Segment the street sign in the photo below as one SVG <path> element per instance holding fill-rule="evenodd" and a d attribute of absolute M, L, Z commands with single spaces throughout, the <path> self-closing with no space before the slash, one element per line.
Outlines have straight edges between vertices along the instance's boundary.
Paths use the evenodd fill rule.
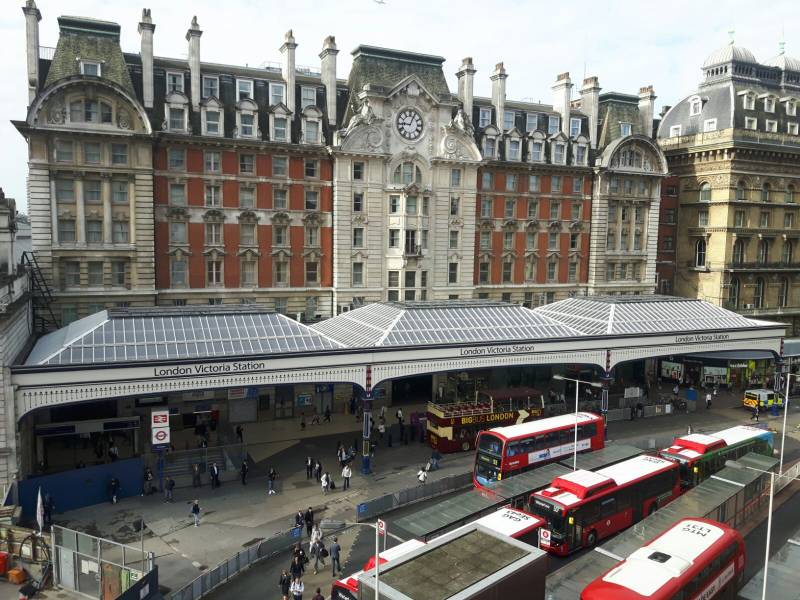
<path fill-rule="evenodd" d="M 169 410 L 151 410 L 151 444 L 155 450 L 165 449 L 170 447 L 170 435 Z"/>
<path fill-rule="evenodd" d="M 386 524 L 384 520 L 378 519 L 377 522 L 378 534 L 381 535 L 385 535 L 386 533 Z"/>
<path fill-rule="evenodd" d="M 152 437 L 151 441 L 154 446 L 159 446 L 168 447 L 170 443 L 170 428 L 152 428 Z"/>
<path fill-rule="evenodd" d="M 151 410 L 151 427 L 156 428 L 169 427 L 169 410 Z"/>

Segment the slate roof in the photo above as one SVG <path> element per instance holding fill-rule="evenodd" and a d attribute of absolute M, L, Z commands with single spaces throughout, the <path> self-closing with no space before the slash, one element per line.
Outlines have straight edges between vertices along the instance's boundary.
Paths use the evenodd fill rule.
<path fill-rule="evenodd" d="M 706 59 L 703 64 L 704 69 L 709 67 L 727 63 L 733 61 L 757 64 L 758 62 L 754 55 L 747 49 L 730 43 L 712 52 Z"/>

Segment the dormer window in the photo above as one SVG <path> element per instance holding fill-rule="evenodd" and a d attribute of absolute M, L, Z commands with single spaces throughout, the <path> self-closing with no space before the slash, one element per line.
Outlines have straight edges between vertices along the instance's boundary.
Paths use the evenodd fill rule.
<path fill-rule="evenodd" d="M 777 121 L 769 119 L 765 121 L 765 128 L 767 132 L 777 133 Z"/>
<path fill-rule="evenodd" d="M 537 131 L 532 134 L 529 142 L 528 157 L 530 162 L 542 162 L 544 159 L 544 136 L 541 132 Z"/>
<path fill-rule="evenodd" d="M 555 164 L 565 164 L 566 160 L 566 144 L 559 142 L 553 143 L 553 153 L 552 162 Z"/>
<path fill-rule="evenodd" d="M 201 118 L 203 135 L 214 136 L 222 136 L 224 129 L 223 124 L 224 114 L 222 105 L 217 101 L 215 96 L 211 96 L 209 100 L 205 102 L 202 107 Z"/>
<path fill-rule="evenodd" d="M 520 161 L 520 140 L 508 140 L 508 160 L 515 161 Z"/>
<path fill-rule="evenodd" d="M 236 113 L 238 138 L 255 138 L 260 136 L 257 123 L 257 118 L 258 112 L 256 103 L 251 99 L 247 98 L 237 103 L 237 109 Z"/>
<path fill-rule="evenodd" d="M 301 110 L 309 106 L 316 106 L 316 88 L 303 86 L 301 89 Z"/>
<path fill-rule="evenodd" d="M 81 60 L 80 63 L 81 74 L 88 76 L 101 77 L 101 63 L 96 61 L 89 61 Z"/>
<path fill-rule="evenodd" d="M 584 166 L 588 163 L 588 154 L 589 140 L 586 136 L 581 135 L 577 136 L 575 144 L 573 146 L 573 164 Z"/>
<path fill-rule="evenodd" d="M 219 98 L 219 78 L 215 76 L 202 76 L 202 97 L 205 98 L 212 98 L 210 97 Z"/>
<path fill-rule="evenodd" d="M 745 119 L 745 127 L 746 129 L 755 130 L 757 129 L 757 118 L 747 117 Z"/>
<path fill-rule="evenodd" d="M 503 126 L 504 130 L 508 131 L 514 127 L 515 119 L 515 115 L 514 111 L 504 111 Z"/>
<path fill-rule="evenodd" d="M 581 118 L 570 118 L 570 137 L 574 139 L 580 135 L 581 131 Z"/>
<path fill-rule="evenodd" d="M 495 158 L 496 153 L 495 151 L 496 141 L 495 137 L 485 136 L 483 144 L 483 152 L 484 158 Z"/>
<path fill-rule="evenodd" d="M 479 110 L 479 127 L 484 128 L 490 125 L 491 121 L 491 108 L 485 107 L 481 107 Z"/>
<path fill-rule="evenodd" d="M 746 110 L 755 110 L 755 95 L 751 93 L 743 94 L 743 108 Z"/>
<path fill-rule="evenodd" d="M 289 142 L 289 121 L 290 113 L 286 107 L 281 103 L 270 108 L 270 139 L 277 142 Z"/>
<path fill-rule="evenodd" d="M 318 144 L 322 143 L 322 138 L 321 134 L 322 126 L 322 112 L 314 105 L 309 105 L 302 112 L 302 139 L 304 144 Z"/>
<path fill-rule="evenodd" d="M 695 97 L 690 100 L 690 116 L 695 116 L 700 114 L 702 110 L 702 102 L 699 97 Z"/>
<path fill-rule="evenodd" d="M 253 99 L 253 81 L 248 79 L 236 79 L 237 91 L 237 101 L 241 101 L 247 99 Z"/>
<path fill-rule="evenodd" d="M 165 118 L 164 129 L 175 132 L 188 132 L 188 99 L 183 93 L 175 91 L 168 94 L 165 101 L 165 107 L 164 114 Z"/>
<path fill-rule="evenodd" d="M 548 134 L 553 135 L 559 131 L 560 121 L 559 117 L 555 115 L 548 115 Z"/>
<path fill-rule="evenodd" d="M 169 115 L 168 128 L 172 131 L 185 131 L 186 113 L 185 109 L 182 107 L 169 107 Z"/>
<path fill-rule="evenodd" d="M 771 113 L 775 113 L 775 98 L 769 96 L 764 99 L 764 108 L 765 112 Z"/>
<path fill-rule="evenodd" d="M 714 132 L 717 128 L 717 119 L 716 118 L 712 119 L 708 119 L 704 121 L 703 130 L 705 132 Z"/>
<path fill-rule="evenodd" d="M 632 132 L 632 124 L 627 122 L 620 122 L 620 133 L 621 137 L 623 137 L 630 136 Z"/>
<path fill-rule="evenodd" d="M 240 137 L 254 137 L 254 118 L 252 114 L 240 114 Z"/>
<path fill-rule="evenodd" d="M 183 85 L 184 81 L 183 73 L 179 72 L 167 72 L 166 80 L 167 86 L 166 93 L 169 94 L 175 92 L 183 93 L 184 89 Z"/>
<path fill-rule="evenodd" d="M 787 124 L 787 133 L 791 135 L 798 135 L 798 130 L 799 130 L 797 122 L 791 122 Z"/>
<path fill-rule="evenodd" d="M 538 127 L 538 115 L 535 113 L 526 113 L 526 132 L 530 132 L 535 131 Z"/>
<path fill-rule="evenodd" d="M 98 123 L 109 124 L 113 123 L 113 112 L 111 104 L 101 101 L 85 99 L 71 102 L 69 106 L 69 122 L 74 123 L 84 122 L 87 123 Z"/>
<path fill-rule="evenodd" d="M 797 112 L 797 102 L 794 100 L 786 100 L 786 112 L 787 116 L 796 116 Z"/>
<path fill-rule="evenodd" d="M 670 127 L 669 134 L 670 137 L 680 137 L 681 135 L 682 130 L 682 126 L 680 125 L 674 125 Z"/>
<path fill-rule="evenodd" d="M 270 98 L 270 105 L 274 106 L 285 103 L 285 85 L 282 83 L 276 83 L 272 82 L 269 84 Z"/>

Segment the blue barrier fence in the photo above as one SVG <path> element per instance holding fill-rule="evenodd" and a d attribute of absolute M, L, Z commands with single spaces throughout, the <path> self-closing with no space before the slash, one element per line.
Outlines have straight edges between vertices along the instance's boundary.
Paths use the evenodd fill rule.
<path fill-rule="evenodd" d="M 110 491 L 109 484 L 113 476 L 121 482 L 117 498 L 129 497 L 141 494 L 144 468 L 142 458 L 132 458 L 111 463 L 29 478 L 18 483 L 19 499 L 24 517 L 35 517 L 36 511 L 38 491 L 41 486 L 43 495 L 49 492 L 54 504 L 54 510 L 59 513 L 83 507 L 110 501 Z"/>

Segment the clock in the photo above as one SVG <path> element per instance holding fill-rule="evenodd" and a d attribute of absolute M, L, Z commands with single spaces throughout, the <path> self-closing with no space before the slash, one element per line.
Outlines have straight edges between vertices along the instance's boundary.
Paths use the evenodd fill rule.
<path fill-rule="evenodd" d="M 423 121 L 421 115 L 415 109 L 403 109 L 398 112 L 396 123 L 397 130 L 401 137 L 411 141 L 418 140 L 422 134 L 423 130 Z"/>

